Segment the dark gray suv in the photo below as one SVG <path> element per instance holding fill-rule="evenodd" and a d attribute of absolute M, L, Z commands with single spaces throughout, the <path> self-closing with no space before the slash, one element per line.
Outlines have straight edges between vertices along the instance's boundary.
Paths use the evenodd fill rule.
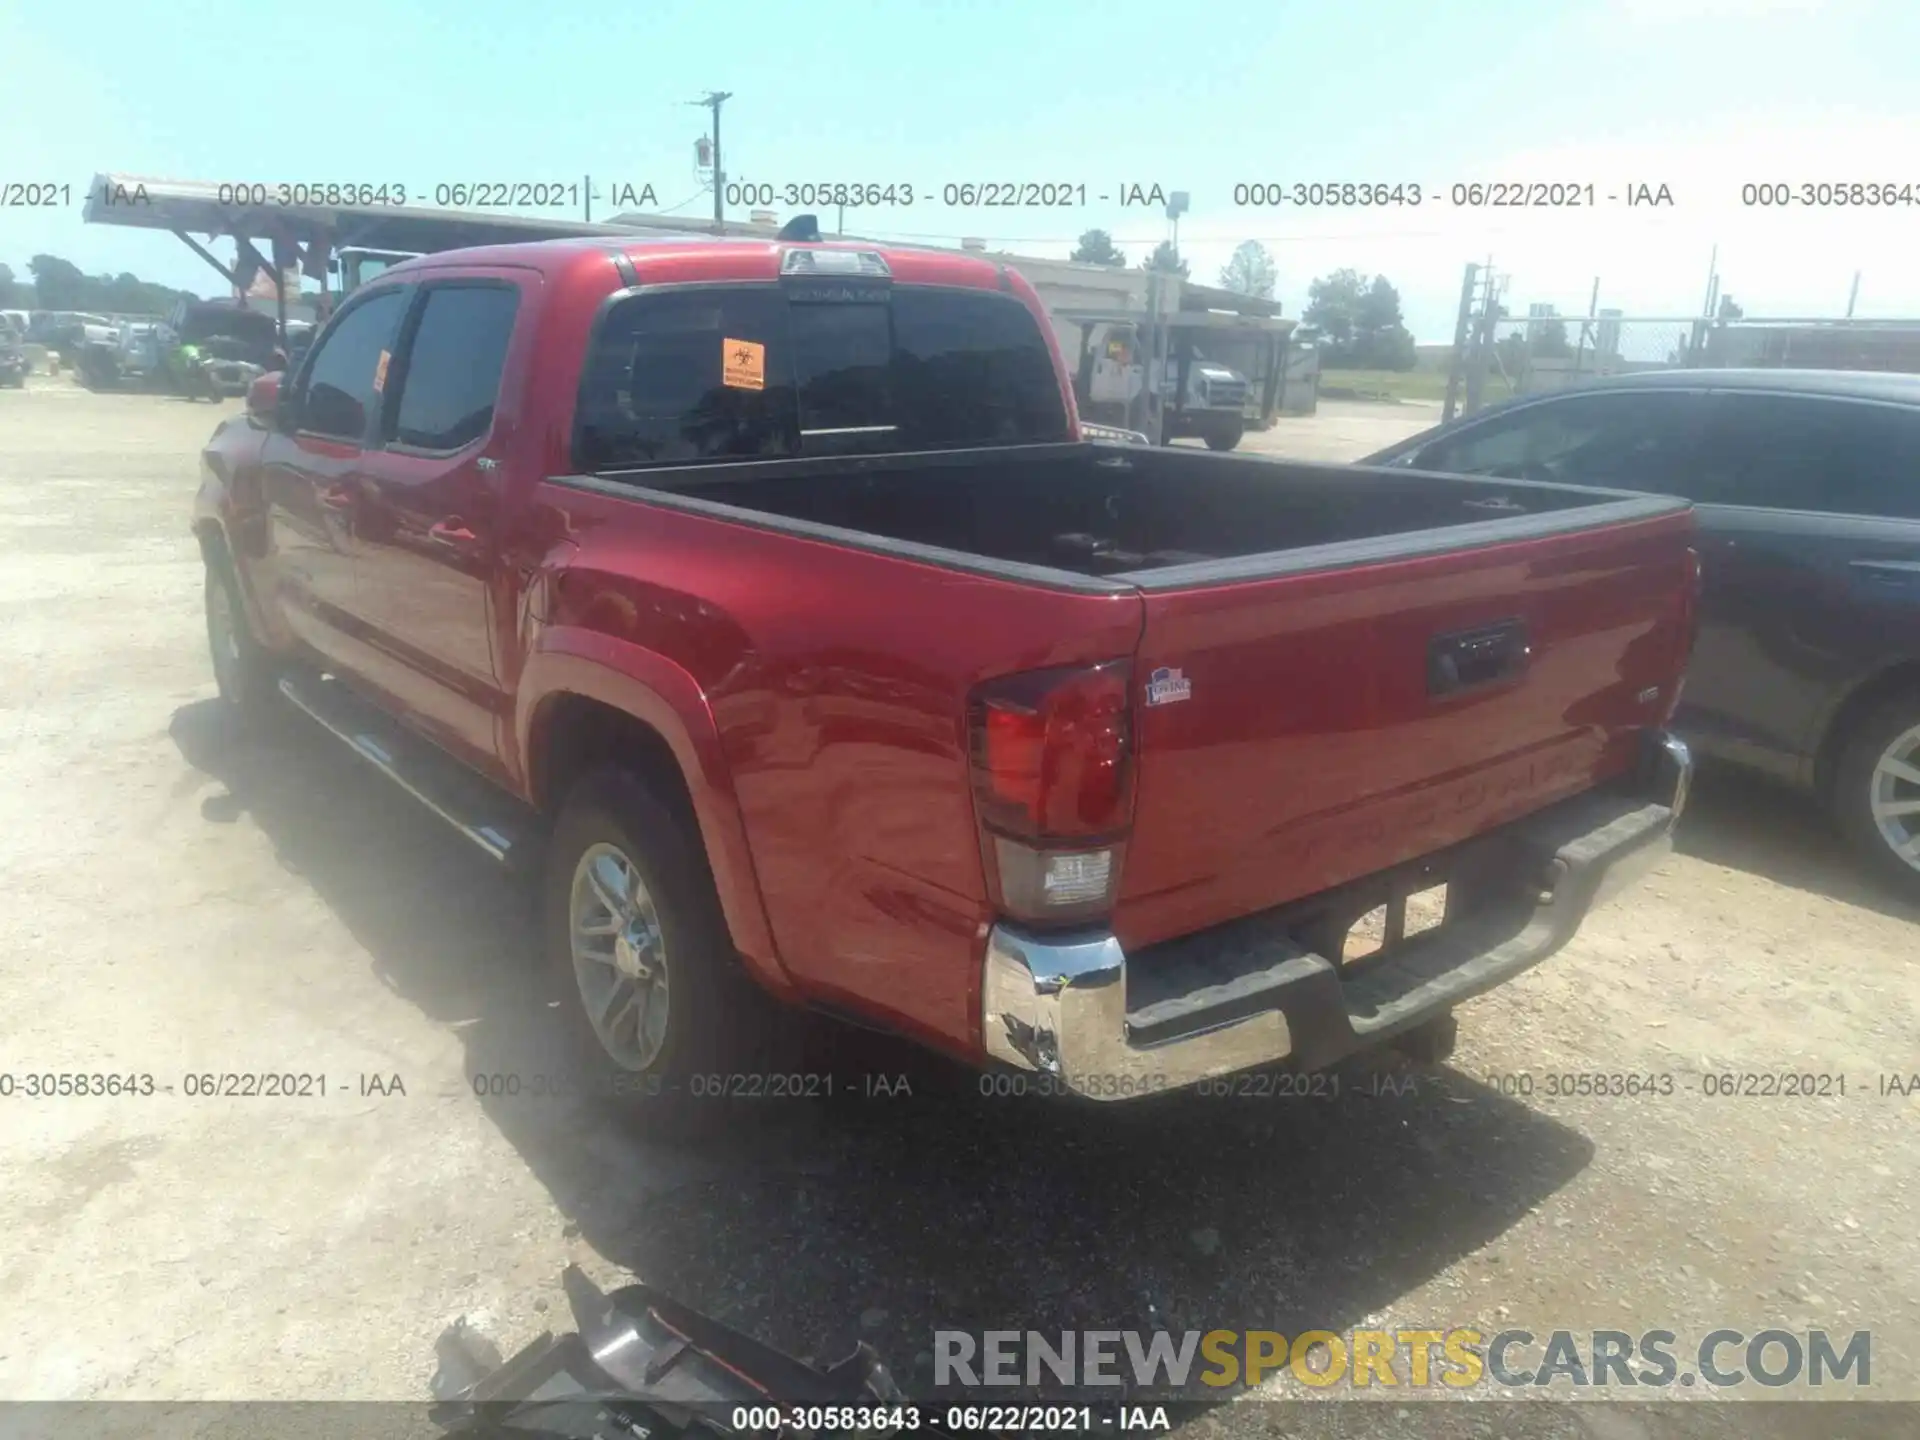
<path fill-rule="evenodd" d="M 1783 370 L 1653 371 L 1511 402 L 1419 435 L 1360 463 L 1576 483 L 1685 496 L 1695 503 L 1704 581 L 1698 638 L 1676 724 L 1699 751 L 1779 777 L 1822 798 L 1862 855 L 1909 894 L 1920 898 L 1920 376 Z"/>

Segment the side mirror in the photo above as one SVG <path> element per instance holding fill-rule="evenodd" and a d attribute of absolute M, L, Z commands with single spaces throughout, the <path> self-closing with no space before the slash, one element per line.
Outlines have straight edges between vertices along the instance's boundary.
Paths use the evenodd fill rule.
<path fill-rule="evenodd" d="M 278 409 L 283 372 L 273 371 L 255 378 L 248 387 L 245 405 L 248 416 L 259 424 L 270 426 Z"/>

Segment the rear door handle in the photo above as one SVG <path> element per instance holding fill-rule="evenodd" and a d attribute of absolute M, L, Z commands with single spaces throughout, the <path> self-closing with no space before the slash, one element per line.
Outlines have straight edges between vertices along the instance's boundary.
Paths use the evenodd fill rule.
<path fill-rule="evenodd" d="M 1912 561 L 1881 559 L 1859 559 L 1850 562 L 1852 568 L 1875 575 L 1896 576 L 1909 579 L 1920 577 L 1920 561 Z"/>
<path fill-rule="evenodd" d="M 1920 591 L 1920 561 L 1883 560 L 1862 559 L 1850 562 L 1850 567 L 1861 587 L 1874 593 L 1901 594 Z"/>
<path fill-rule="evenodd" d="M 436 523 L 428 529 L 427 536 L 431 543 L 449 549 L 469 549 L 476 543 L 476 536 L 459 518 L 453 518 Z"/>

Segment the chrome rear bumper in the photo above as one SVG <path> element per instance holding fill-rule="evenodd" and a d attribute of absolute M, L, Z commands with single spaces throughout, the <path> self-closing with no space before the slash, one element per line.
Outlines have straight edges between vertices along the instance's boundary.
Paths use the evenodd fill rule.
<path fill-rule="evenodd" d="M 1629 789 L 1582 795 L 1474 840 L 1446 859 L 1454 887 L 1444 925 L 1404 942 L 1376 965 L 1350 976 L 1307 944 L 1288 921 L 1306 911 L 1295 905 L 1150 948 L 1135 957 L 1136 983 L 1130 993 L 1128 956 L 1107 930 L 1041 935 L 1002 923 L 989 933 L 981 988 L 986 1054 L 997 1064 L 1048 1074 L 1066 1088 L 1097 1098 L 1125 1098 L 1282 1061 L 1310 1071 L 1404 1031 L 1532 967 L 1565 945 L 1591 910 L 1640 878 L 1671 852 L 1671 833 L 1686 803 L 1694 764 L 1684 743 L 1662 732 L 1650 736 L 1637 782 Z"/>

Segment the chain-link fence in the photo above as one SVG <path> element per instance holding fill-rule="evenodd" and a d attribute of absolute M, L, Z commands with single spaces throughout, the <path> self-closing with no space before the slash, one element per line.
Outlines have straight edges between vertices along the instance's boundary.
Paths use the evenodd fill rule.
<path fill-rule="evenodd" d="M 1509 305 L 1505 319 L 1474 325 L 1456 386 L 1461 410 L 1470 410 L 1511 397 L 1568 388 L 1607 376 L 1671 368 L 1777 368 L 1834 369 L 1920 373 L 1920 319 L 1859 319 L 1818 317 L 1700 319 L 1682 316 L 1643 316 L 1603 311 L 1594 316 L 1557 314 L 1549 306 L 1534 305 L 1526 316 L 1512 314 L 1523 307 Z"/>
<path fill-rule="evenodd" d="M 1700 325 L 1687 319 L 1622 317 L 1588 320 L 1551 316 L 1496 321 L 1482 342 L 1486 345 L 1486 399 L 1563 388 L 1602 376 L 1685 365 L 1694 360 Z"/>

